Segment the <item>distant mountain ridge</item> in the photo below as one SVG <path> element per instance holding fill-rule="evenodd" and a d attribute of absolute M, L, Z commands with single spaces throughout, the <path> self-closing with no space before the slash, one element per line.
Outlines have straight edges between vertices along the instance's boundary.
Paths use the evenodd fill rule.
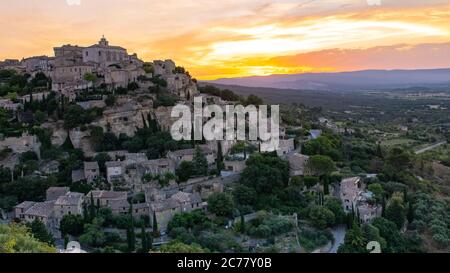
<path fill-rule="evenodd" d="M 420 86 L 426 87 L 441 86 L 450 87 L 450 68 L 445 68 L 441 69 L 396 70 L 366 70 L 350 72 L 324 73 L 314 73 L 288 74 L 264 76 L 256 76 L 236 78 L 227 78 L 210 81 L 203 81 L 206 82 L 228 85 L 238 85 L 240 86 L 291 89 L 335 91 L 368 90 L 373 90 L 399 88 L 408 88 Z"/>

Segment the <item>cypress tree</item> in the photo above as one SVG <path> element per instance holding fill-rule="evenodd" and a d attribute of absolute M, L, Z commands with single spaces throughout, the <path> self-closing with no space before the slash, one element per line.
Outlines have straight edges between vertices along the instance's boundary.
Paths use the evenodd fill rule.
<path fill-rule="evenodd" d="M 94 202 L 94 200 L 92 192 L 91 193 L 90 199 L 89 212 L 89 218 L 91 222 L 95 217 L 96 215 L 96 210 Z"/>
<path fill-rule="evenodd" d="M 218 152 L 217 159 L 217 168 L 219 172 L 222 170 L 223 170 L 223 157 L 222 146 L 220 141 L 217 142 L 218 147 L 217 148 Z"/>
<path fill-rule="evenodd" d="M 325 176 L 324 179 L 324 194 L 327 195 L 329 194 L 329 183 L 328 179 L 329 180 L 328 176 Z"/>
<path fill-rule="evenodd" d="M 133 208 L 131 203 L 129 210 L 130 220 L 129 228 L 127 230 L 127 239 L 129 252 L 134 252 L 135 250 L 135 245 L 136 241 L 134 227 L 134 222 L 132 212 Z"/>
<path fill-rule="evenodd" d="M 241 214 L 240 219 L 241 223 L 240 224 L 241 233 L 245 233 L 246 231 L 245 219 L 243 214 Z"/>
<path fill-rule="evenodd" d="M 88 223 L 89 221 L 89 216 L 88 209 L 86 203 L 83 203 L 83 219 L 85 223 Z"/>
<path fill-rule="evenodd" d="M 158 229 L 156 214 L 157 213 L 153 212 L 153 217 L 152 224 L 153 232 L 156 233 L 157 233 Z"/>
<path fill-rule="evenodd" d="M 148 253 L 150 250 L 149 239 L 150 241 L 149 235 L 145 230 L 145 225 L 143 224 L 141 228 L 141 238 L 142 252 L 144 253 Z"/>

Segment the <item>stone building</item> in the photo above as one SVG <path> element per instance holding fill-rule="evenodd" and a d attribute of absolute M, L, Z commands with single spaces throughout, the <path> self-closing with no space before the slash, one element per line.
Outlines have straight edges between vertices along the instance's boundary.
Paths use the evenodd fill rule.
<path fill-rule="evenodd" d="M 101 208 L 102 207 L 106 207 L 111 209 L 114 214 L 124 213 L 128 212 L 129 204 L 127 200 L 128 197 L 127 192 L 103 191 L 105 190 L 93 190 L 87 194 L 86 199 L 89 203 L 91 200 L 91 195 L 95 205 L 99 204 Z"/>
<path fill-rule="evenodd" d="M 138 66 L 134 64 L 127 64 L 129 65 L 116 66 L 112 66 L 107 68 L 106 70 L 104 82 L 113 89 L 118 87 L 127 88 L 128 84 L 133 82 L 137 82 L 139 77 L 145 75 L 145 72 L 143 68 Z"/>
<path fill-rule="evenodd" d="M 309 156 L 294 152 L 287 155 L 286 157 L 289 163 L 290 169 L 290 176 L 297 176 L 310 175 L 310 173 L 307 167 L 308 162 L 309 160 Z"/>
<path fill-rule="evenodd" d="M 195 153 L 195 149 L 184 149 L 182 150 L 170 151 L 167 153 L 167 157 L 175 163 L 176 167 L 178 167 L 180 163 L 184 161 L 189 161 L 187 162 L 193 161 Z M 215 163 L 216 159 L 216 155 L 212 149 L 210 149 L 208 145 L 199 145 L 199 147 L 201 151 L 206 158 L 209 166 Z"/>
<path fill-rule="evenodd" d="M 39 159 L 40 157 L 40 149 L 41 145 L 36 135 L 28 135 L 27 133 L 23 133 L 21 137 L 9 137 L 4 139 L 0 141 L 0 150 L 7 149 L 11 149 L 13 153 L 18 154 L 20 154 L 31 151 L 37 153 Z"/>
<path fill-rule="evenodd" d="M 51 187 L 46 190 L 46 201 L 52 201 L 57 200 L 60 196 L 64 196 L 65 195 L 70 191 L 69 187 Z"/>
<path fill-rule="evenodd" d="M 106 169 L 107 181 L 112 184 L 112 183 L 120 181 L 123 179 L 123 166 L 122 168 L 123 163 L 120 161 L 110 161 L 112 162 L 107 162 L 105 163 Z"/>
<path fill-rule="evenodd" d="M 167 226 L 169 222 L 175 214 L 188 212 L 199 209 L 205 209 L 207 205 L 204 201 L 203 203 L 200 196 L 198 193 L 191 193 L 179 192 L 163 200 L 157 200 L 150 203 L 150 220 L 153 226 L 155 224 L 153 219 L 156 219 L 156 224 L 159 230 L 163 233 L 167 230 Z"/>
<path fill-rule="evenodd" d="M 47 75 L 49 75 L 49 73 L 53 68 L 54 63 L 54 59 L 47 56 L 36 56 L 32 57 L 26 58 L 21 61 L 22 64 L 25 68 L 26 72 L 31 74 L 35 72 L 42 72 L 46 74 Z"/>
<path fill-rule="evenodd" d="M 56 223 L 59 223 L 65 215 L 82 215 L 83 211 L 84 194 L 75 192 L 67 192 L 66 194 L 61 196 L 56 199 L 54 206 L 54 210 L 55 216 L 57 220 Z"/>
<path fill-rule="evenodd" d="M 26 201 L 14 207 L 15 217 L 16 218 L 26 223 L 30 223 L 34 221 L 34 220 L 38 220 L 45 224 L 48 229 L 53 230 L 56 226 L 56 220 L 54 217 L 54 207 L 55 201 L 34 202 Z"/>
<path fill-rule="evenodd" d="M 230 172 L 237 173 L 241 173 L 246 167 L 246 161 L 244 160 L 224 160 L 224 170 Z"/>
<path fill-rule="evenodd" d="M 340 198 L 343 204 L 344 211 L 348 213 L 353 212 L 357 215 L 360 221 L 364 223 L 370 223 L 375 218 L 381 216 L 382 210 L 381 206 L 373 203 L 371 199 L 372 193 L 365 190 L 361 180 L 359 177 L 350 177 L 342 180 L 340 184 L 339 193 Z"/>
<path fill-rule="evenodd" d="M 111 46 L 105 37 L 102 37 L 98 43 L 82 49 L 82 54 L 84 63 L 92 62 L 97 64 L 101 67 L 105 68 L 111 65 L 115 64 L 119 64 L 119 63 L 128 61 L 129 59 L 126 49 L 118 46 Z"/>
<path fill-rule="evenodd" d="M 83 167 L 82 169 L 74 170 L 72 172 L 72 182 L 77 182 L 85 180 L 86 181 L 90 183 L 94 182 L 96 178 L 100 177 L 100 172 L 98 163 L 94 161 L 95 162 L 85 162 L 83 163 Z"/>
<path fill-rule="evenodd" d="M 118 137 L 121 133 L 131 137 L 134 136 L 137 129 L 135 128 L 144 128 L 144 120 L 147 116 L 150 111 L 150 108 L 145 108 L 140 104 L 130 100 L 121 104 L 108 109 L 103 112 L 103 117 L 98 121 L 92 124 L 102 127 L 106 131 L 110 131 Z"/>
<path fill-rule="evenodd" d="M 84 165 L 84 176 L 87 181 L 88 182 L 90 183 L 100 176 L 100 172 L 98 162 L 94 161 L 95 162 L 84 162 L 83 167 Z"/>

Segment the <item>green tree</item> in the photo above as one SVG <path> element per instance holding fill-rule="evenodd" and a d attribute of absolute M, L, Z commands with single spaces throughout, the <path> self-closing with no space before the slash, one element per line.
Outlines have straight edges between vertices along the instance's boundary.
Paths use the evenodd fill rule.
<path fill-rule="evenodd" d="M 6 225 L 0 224 L 0 253 L 56 253 L 56 249 L 50 246 L 46 243 L 44 243 L 34 238 L 27 228 L 25 226 L 17 225 Z"/>
<path fill-rule="evenodd" d="M 321 155 L 316 155 L 311 157 L 310 156 L 309 162 L 308 160 L 307 166 L 311 171 L 313 173 L 318 176 L 321 176 L 328 175 L 336 169 L 335 165 L 333 161 L 330 157 Z"/>
<path fill-rule="evenodd" d="M 81 235 L 83 233 L 84 223 L 83 217 L 80 215 L 64 215 L 60 222 L 60 230 L 62 235 L 71 234 L 69 235 L 77 236 Z"/>
<path fill-rule="evenodd" d="M 195 149 L 194 158 L 193 156 L 193 161 L 195 169 L 195 173 L 200 176 L 207 175 L 208 171 L 208 164 L 207 160 L 205 156 L 201 150 L 199 146 L 198 145 Z"/>
<path fill-rule="evenodd" d="M 47 244 L 52 245 L 54 244 L 54 240 L 53 236 L 49 230 L 47 228 L 44 223 L 37 219 L 34 220 L 34 221 L 29 224 L 28 225 L 31 231 L 31 232 L 36 239 L 42 242 Z"/>
<path fill-rule="evenodd" d="M 176 171 L 176 176 L 178 177 L 178 181 L 183 182 L 187 181 L 187 180 L 193 176 L 195 172 L 194 171 L 195 167 L 194 163 L 186 161 L 182 161 Z"/>
<path fill-rule="evenodd" d="M 381 184 L 379 183 L 373 183 L 368 186 L 368 190 L 372 192 L 374 194 L 374 198 L 376 202 L 380 204 L 382 201 L 382 200 L 384 197 L 385 192 Z"/>
<path fill-rule="evenodd" d="M 385 218 L 395 223 L 398 229 L 399 229 L 403 228 L 406 218 L 406 211 L 405 207 L 403 203 L 403 198 L 396 194 L 391 199 L 388 204 L 386 208 L 385 214 Z"/>
<path fill-rule="evenodd" d="M 311 208 L 309 213 L 309 217 L 311 221 L 316 228 L 323 229 L 330 227 L 334 225 L 336 220 L 334 213 L 329 209 L 325 207 L 319 206 L 315 206 Z"/>
<path fill-rule="evenodd" d="M 86 224 L 84 228 L 85 231 L 79 238 L 80 243 L 88 245 L 94 247 L 101 247 L 105 244 L 106 240 L 106 236 L 102 228 L 104 220 L 100 218 L 94 218 L 91 224 Z"/>
<path fill-rule="evenodd" d="M 93 73 L 85 73 L 84 78 L 85 81 L 91 82 L 94 90 L 95 90 L 95 84 L 98 79 L 97 75 Z"/>
<path fill-rule="evenodd" d="M 94 157 L 94 161 L 97 161 L 99 165 L 99 168 L 102 173 L 106 173 L 106 168 L 105 163 L 109 161 L 112 161 L 112 158 L 106 153 L 99 153 Z"/>
<path fill-rule="evenodd" d="M 154 233 L 157 233 L 158 231 L 158 226 L 156 214 L 157 213 L 153 212 L 152 221 L 152 228 Z"/>
<path fill-rule="evenodd" d="M 199 246 L 195 244 L 188 245 L 178 241 L 173 241 L 168 244 L 163 245 L 160 249 L 160 252 L 165 253 L 205 253 L 206 251 Z"/>
<path fill-rule="evenodd" d="M 67 109 L 64 114 L 64 125 L 66 129 L 72 129 L 84 124 L 88 123 L 88 119 L 87 119 L 85 111 L 81 106 L 77 105 L 70 105 Z"/>
<path fill-rule="evenodd" d="M 254 206 L 257 200 L 257 194 L 256 190 L 250 187 L 241 184 L 237 184 L 234 189 L 233 191 L 233 195 L 235 199 L 237 204 L 247 206 Z"/>
<path fill-rule="evenodd" d="M 387 163 L 394 167 L 398 171 L 407 169 L 411 163 L 411 155 L 406 151 L 401 148 L 395 147 L 389 153 L 387 159 Z"/>
<path fill-rule="evenodd" d="M 275 155 L 267 154 L 254 154 L 246 161 L 247 167 L 241 175 L 240 183 L 255 190 L 259 196 L 260 194 L 267 195 L 272 195 L 277 192 L 288 186 L 289 180 L 289 163 L 279 158 Z"/>
<path fill-rule="evenodd" d="M 234 202 L 232 196 L 228 194 L 224 193 L 215 193 L 208 198 L 208 210 L 218 216 L 223 217 L 230 217 L 233 215 L 234 207 Z"/>
<path fill-rule="evenodd" d="M 339 247 L 338 252 L 339 253 L 365 253 L 367 252 L 366 247 L 367 244 L 366 239 L 362 230 L 354 221 L 352 228 L 348 230 L 345 236 L 344 243 L 344 244 Z"/>
<path fill-rule="evenodd" d="M 335 216 L 335 224 L 342 224 L 345 222 L 346 216 L 345 212 L 343 208 L 341 200 L 335 197 L 326 196 L 325 199 L 324 206 L 330 210 L 331 211 L 332 211 Z"/>
<path fill-rule="evenodd" d="M 134 218 L 132 213 L 133 211 L 133 204 L 130 204 L 129 213 L 129 218 L 130 224 L 127 230 L 127 236 L 128 250 L 129 252 L 133 252 L 135 251 L 136 237 L 134 227 Z"/>

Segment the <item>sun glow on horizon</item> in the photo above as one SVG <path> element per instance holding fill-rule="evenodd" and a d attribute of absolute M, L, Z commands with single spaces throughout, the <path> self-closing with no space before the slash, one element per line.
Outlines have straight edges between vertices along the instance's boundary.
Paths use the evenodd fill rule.
<path fill-rule="evenodd" d="M 0 8 L 5 11 L 0 21 L 4 27 L 0 29 L 0 58 L 19 58 L 36 55 L 53 55 L 52 48 L 67 43 L 85 45 L 93 44 L 104 33 L 112 44 L 122 46 L 146 61 L 169 58 L 188 69 L 194 77 L 202 80 L 257 75 L 288 74 L 310 72 L 325 72 L 380 68 L 428 68 L 450 66 L 450 60 L 432 54 L 431 47 L 424 47 L 419 45 L 433 43 L 441 54 L 445 54 L 450 38 L 450 0 L 430 0 L 425 4 L 414 1 L 384 0 L 382 6 L 373 7 L 356 0 L 299 1 L 283 0 L 278 1 L 262 0 L 225 1 L 213 5 L 210 1 L 202 0 L 192 2 L 188 1 L 168 0 L 164 3 L 145 0 L 131 0 L 126 2 L 117 0 L 83 1 L 81 6 L 66 7 L 62 1 L 52 0 L 40 1 L 40 5 L 28 0 L 18 0 L 11 3 L 0 2 Z M 412 53 L 422 56 L 413 64 L 409 59 Z M 424 53 L 430 55 L 429 61 Z"/>

